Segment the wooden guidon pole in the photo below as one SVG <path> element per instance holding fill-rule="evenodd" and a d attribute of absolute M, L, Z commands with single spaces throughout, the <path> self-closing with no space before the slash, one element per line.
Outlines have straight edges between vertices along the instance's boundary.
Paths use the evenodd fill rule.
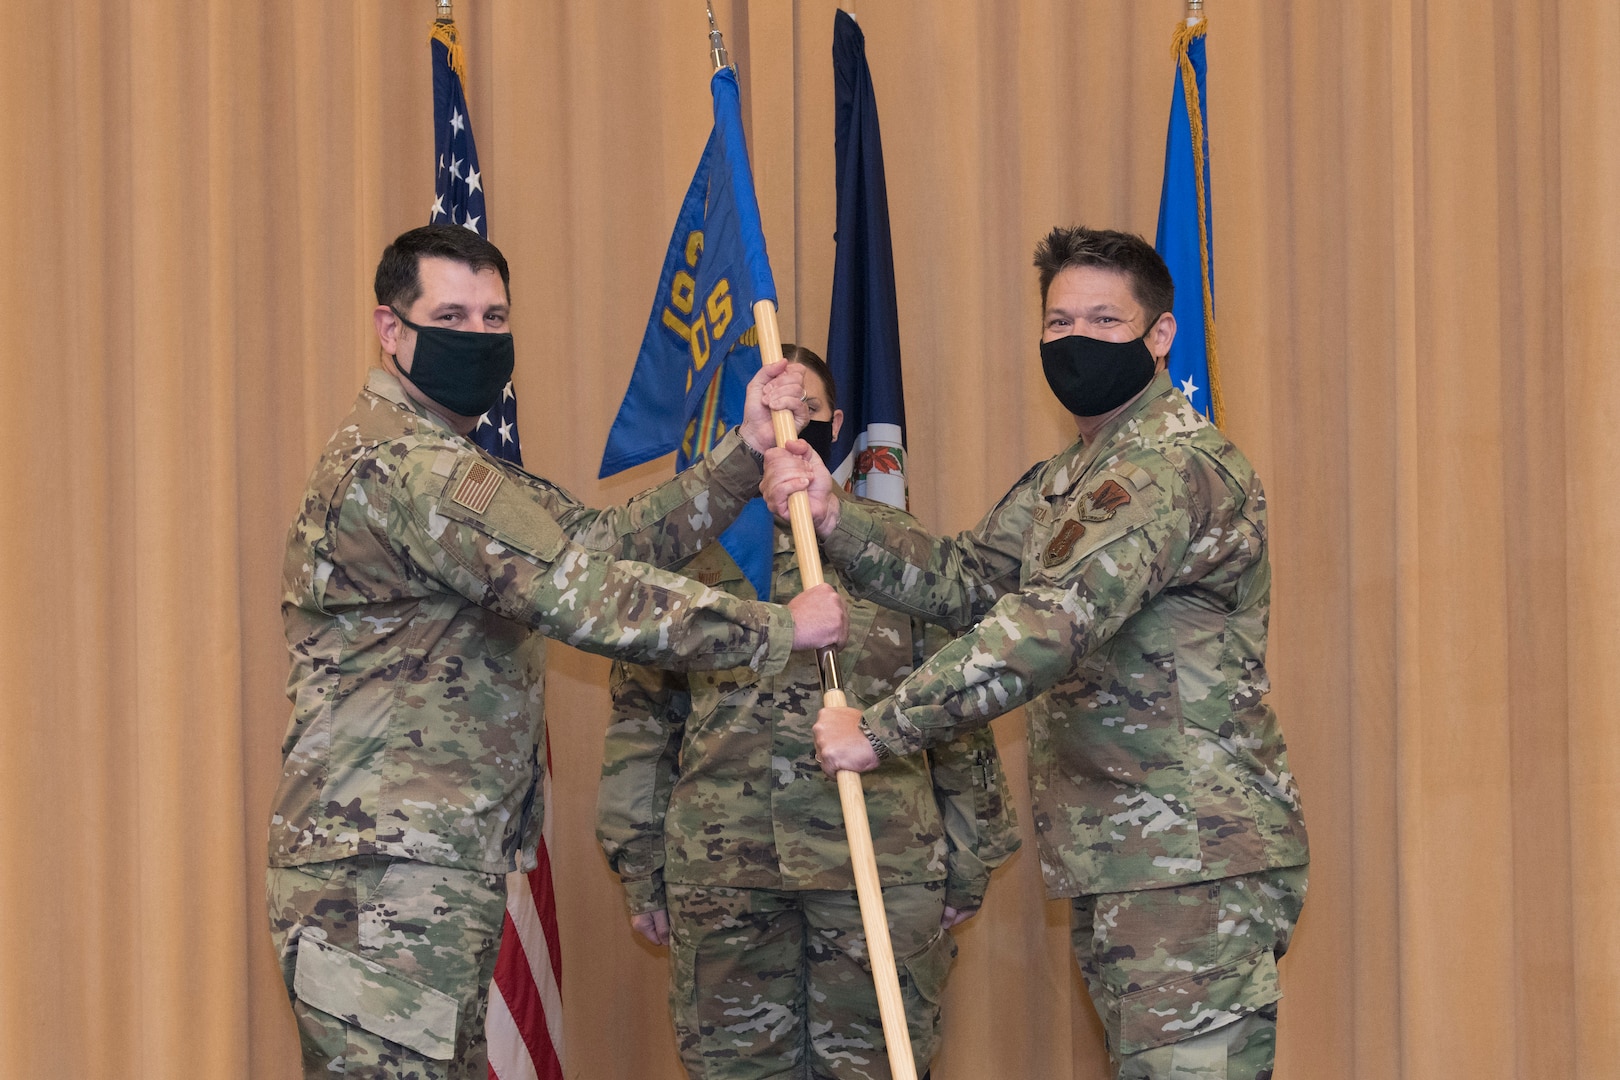
<path fill-rule="evenodd" d="M 891 1073 L 894 1080 L 916 1080 L 915 1066 L 888 928 L 860 775 L 856 772 L 839 771 L 837 781 L 862 921 L 875 985 Z M 818 543 L 807 494 L 798 491 L 789 500 L 789 515 L 803 588 L 807 590 L 824 582 Z M 774 302 L 762 299 L 753 306 L 762 363 L 770 364 L 783 358 Z M 847 699 L 838 684 L 835 649 L 826 646 L 817 653 L 825 707 L 844 707 Z M 773 411 L 774 432 L 779 447 L 798 436 L 795 420 L 790 410 Z"/>

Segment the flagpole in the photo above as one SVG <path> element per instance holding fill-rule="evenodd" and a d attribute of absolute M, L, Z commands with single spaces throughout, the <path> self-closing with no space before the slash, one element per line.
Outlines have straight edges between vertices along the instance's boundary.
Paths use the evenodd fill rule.
<path fill-rule="evenodd" d="M 1196 25 L 1203 20 L 1203 0 L 1188 0 L 1187 5 L 1186 25 L 1190 27 Z"/>
<path fill-rule="evenodd" d="M 916 1071 L 883 900 L 860 773 L 840 770 L 837 780 L 853 874 L 889 1061 L 892 1080 L 916 1080 Z M 825 583 L 819 548 L 807 493 L 797 491 L 789 499 L 789 517 L 803 590 Z M 775 303 L 763 298 L 753 305 L 754 324 L 758 332 L 761 363 L 767 365 L 783 360 Z M 818 666 L 825 707 L 845 707 L 848 701 L 839 683 L 835 650 L 830 646 L 817 650 Z M 730 66 L 722 36 L 715 23 L 712 6 L 707 3 L 711 57 L 716 72 Z M 780 447 L 799 436 L 792 411 L 776 410 L 772 415 L 775 438 Z"/>

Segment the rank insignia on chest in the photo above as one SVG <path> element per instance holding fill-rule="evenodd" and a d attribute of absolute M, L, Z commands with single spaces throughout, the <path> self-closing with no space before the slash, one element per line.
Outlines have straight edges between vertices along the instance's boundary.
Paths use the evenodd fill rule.
<path fill-rule="evenodd" d="M 1042 560 L 1044 566 L 1050 568 L 1063 562 L 1073 549 L 1075 544 L 1086 534 L 1085 526 L 1078 521 L 1070 519 L 1064 522 L 1043 553 Z"/>
<path fill-rule="evenodd" d="M 1084 507 L 1080 515 L 1083 520 L 1091 522 L 1107 521 L 1114 517 L 1118 510 L 1131 502 L 1131 495 L 1115 480 L 1110 479 L 1106 481 L 1095 490 L 1083 497 Z"/>
<path fill-rule="evenodd" d="M 483 462 L 475 462 L 456 487 L 451 497 L 454 502 L 477 514 L 483 514 L 488 507 L 494 495 L 505 478 L 502 473 Z"/>

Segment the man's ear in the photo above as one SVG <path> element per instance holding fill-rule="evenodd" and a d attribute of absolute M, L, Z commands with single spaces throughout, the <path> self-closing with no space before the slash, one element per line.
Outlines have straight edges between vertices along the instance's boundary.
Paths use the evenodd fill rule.
<path fill-rule="evenodd" d="M 1149 332 L 1145 343 L 1156 361 L 1163 361 L 1167 358 L 1176 333 L 1177 325 L 1173 314 L 1167 311 L 1163 313 Z"/>
<path fill-rule="evenodd" d="M 384 352 L 397 357 L 399 346 L 399 337 L 404 328 L 398 317 L 388 305 L 378 305 L 373 312 L 375 330 L 381 347 Z"/>
<path fill-rule="evenodd" d="M 832 437 L 835 442 L 841 430 L 844 418 L 843 410 L 835 410 L 833 414 L 831 422 L 832 426 Z"/>

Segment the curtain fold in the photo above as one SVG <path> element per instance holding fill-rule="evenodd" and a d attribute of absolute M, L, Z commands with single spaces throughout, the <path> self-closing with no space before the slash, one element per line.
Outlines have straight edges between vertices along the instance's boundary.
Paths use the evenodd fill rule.
<path fill-rule="evenodd" d="M 1217 304 L 1230 431 L 1267 482 L 1273 543 L 1272 681 L 1314 838 L 1311 895 L 1284 973 L 1279 1078 L 1601 1078 L 1619 1057 L 1620 711 L 1604 676 L 1620 667 L 1620 596 L 1610 564 L 1620 545 L 1620 202 L 1620 10 L 1609 0 L 1371 0 L 1363 4 L 1226 0 L 1207 5 Z M 17 1077 L 297 1076 L 297 1041 L 264 924 L 264 830 L 288 712 L 278 600 L 282 543 L 310 467 L 374 360 L 369 280 L 386 241 L 426 219 L 432 191 L 427 1 L 243 5 L 220 0 L 62 0 L 9 23 L 0 164 L 1 395 L 15 439 L 0 574 L 0 1072 Z M 1035 363 L 1039 324 L 1031 247 L 1049 226 L 1081 221 L 1153 234 L 1173 73 L 1169 40 L 1180 2 L 857 2 L 884 127 L 907 390 L 913 511 L 937 531 L 967 528 L 1027 468 L 1073 438 Z M 465 0 L 457 5 L 496 241 L 512 261 L 518 397 L 530 467 L 600 505 L 667 476 L 668 460 L 597 482 L 595 463 L 633 362 L 673 217 L 709 128 L 707 21 L 687 5 Z M 634 939 L 592 833 L 607 663 L 557 645 L 548 684 L 570 1076 L 678 1078 L 661 954 Z M 963 928 L 935 1078 L 1107 1076 L 1099 1029 L 1068 952 L 1067 908 L 1042 897 L 1025 791 L 1023 717 L 997 721 L 1027 845 L 995 878 L 984 911 Z M 833 259 L 832 0 L 718 0 L 714 10 L 743 76 L 745 113 L 787 339 L 824 346 Z"/>

